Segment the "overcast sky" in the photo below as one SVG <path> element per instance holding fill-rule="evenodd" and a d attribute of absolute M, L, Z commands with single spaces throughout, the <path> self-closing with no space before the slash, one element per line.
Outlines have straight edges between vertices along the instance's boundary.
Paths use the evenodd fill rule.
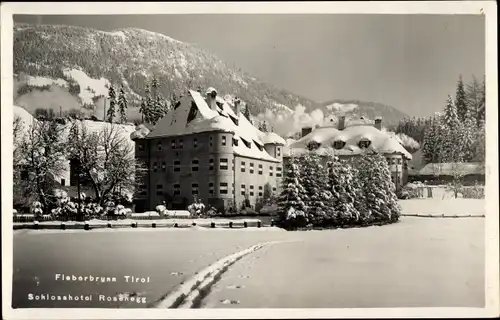
<path fill-rule="evenodd" d="M 15 16 L 15 22 L 75 25 L 89 27 L 107 31 L 120 28 L 135 27 L 161 33 L 182 41 L 201 45 L 227 62 L 253 74 L 265 81 L 317 101 L 336 99 L 354 99 L 385 103 L 412 115 L 420 116 L 429 115 L 443 108 L 448 94 L 453 94 L 459 74 L 468 82 L 474 74 L 481 80 L 485 72 L 485 45 L 484 16 L 432 15 L 270 15 L 194 15 L 180 14 L 176 15 L 81 16 Z"/>

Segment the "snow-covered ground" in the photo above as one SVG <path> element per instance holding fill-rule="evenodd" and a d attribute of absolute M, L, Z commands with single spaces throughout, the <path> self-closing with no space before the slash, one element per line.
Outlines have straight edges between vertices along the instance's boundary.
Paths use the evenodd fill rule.
<path fill-rule="evenodd" d="M 81 70 L 77 69 L 64 69 L 63 71 L 64 75 L 73 79 L 80 85 L 80 92 L 79 96 L 84 104 L 93 104 L 92 97 L 101 95 L 106 96 L 108 95 L 108 88 L 105 86 L 109 85 L 109 81 L 105 78 L 95 79 L 89 77 L 86 73 Z"/>
<path fill-rule="evenodd" d="M 443 214 L 447 216 L 458 215 L 482 215 L 486 214 L 486 203 L 484 199 L 456 199 L 448 198 L 446 199 L 434 198 L 428 199 L 419 199 L 401 200 L 400 203 L 402 208 L 402 212 L 408 214 Z"/>
<path fill-rule="evenodd" d="M 484 307 L 484 218 L 446 219 L 403 218 L 400 223 L 381 227 L 331 231 L 313 231 L 296 234 L 303 242 L 277 244 L 264 248 L 244 258 L 229 269 L 215 285 L 202 304 L 202 308 L 320 308 L 423 307 Z"/>
<path fill-rule="evenodd" d="M 481 306 L 484 302 L 484 218 L 446 219 L 403 218 L 399 223 L 380 227 L 300 232 L 278 232 L 273 228 L 252 229 L 260 232 L 209 229 L 199 232 L 190 229 L 175 229 L 171 232 L 154 231 L 141 233 L 138 229 L 127 229 L 136 232 L 133 236 L 125 231 L 99 232 L 72 232 L 26 231 L 14 233 L 14 284 L 13 299 L 14 307 L 120 307 L 145 308 L 143 304 L 118 302 L 99 303 L 96 298 L 92 302 L 30 301 L 25 297 L 29 292 L 77 295 L 94 292 L 107 295 L 134 293 L 146 297 L 149 306 L 216 261 L 260 243 L 271 241 L 291 241 L 264 247 L 232 265 L 203 301 L 202 308 L 249 307 L 467 307 Z M 118 278 L 115 283 L 68 282 L 54 281 L 55 273 L 80 276 L 107 276 Z M 151 278 L 148 283 L 127 283 L 122 279 L 126 275 Z"/>

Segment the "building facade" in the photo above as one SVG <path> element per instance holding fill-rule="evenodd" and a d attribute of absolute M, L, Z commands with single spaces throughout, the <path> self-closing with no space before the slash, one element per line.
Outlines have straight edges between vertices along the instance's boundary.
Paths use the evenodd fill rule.
<path fill-rule="evenodd" d="M 324 155 L 323 160 L 325 165 L 329 158 L 325 155 L 335 156 L 344 160 L 349 160 L 361 156 L 365 151 L 382 153 L 387 160 L 391 173 L 392 180 L 398 190 L 404 186 L 408 180 L 408 161 L 412 159 L 411 155 L 403 146 L 401 141 L 394 135 L 382 130 L 382 118 L 376 118 L 374 125 L 363 123 L 359 123 L 346 126 L 345 117 L 340 117 L 338 127 L 328 125 L 314 129 L 305 127 L 302 131 L 302 137 L 298 140 L 293 142 L 287 146 L 284 161 L 286 164 L 292 155 L 298 156 L 308 152 L 314 152 L 320 155 Z"/>
<path fill-rule="evenodd" d="M 197 91 L 189 91 L 188 95 L 182 98 L 177 108 L 169 113 L 157 124 L 156 129 L 142 137 L 134 137 L 136 158 L 143 161 L 148 169 L 145 178 L 135 197 L 137 212 L 153 209 L 164 202 L 169 209 L 184 209 L 196 199 L 221 211 L 235 211 L 244 207 L 253 207 L 264 195 L 265 187 L 279 193 L 282 174 L 282 149 L 285 141 L 275 135 L 261 132 L 250 123 L 240 112 L 238 101 L 234 107 L 234 111 L 228 103 L 221 99 L 217 99 L 216 92 L 213 88 L 204 98 Z"/>

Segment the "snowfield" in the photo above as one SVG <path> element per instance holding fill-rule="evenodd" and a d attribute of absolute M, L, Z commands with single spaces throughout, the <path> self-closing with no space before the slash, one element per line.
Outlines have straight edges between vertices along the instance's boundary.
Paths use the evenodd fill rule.
<path fill-rule="evenodd" d="M 147 306 L 129 302 L 64 302 L 64 307 L 99 308 L 113 307 L 140 308 L 152 306 L 168 293 L 175 291 L 184 282 L 188 282 L 198 273 L 219 260 L 260 243 L 272 241 L 290 241 L 267 246 L 242 258 L 229 268 L 212 287 L 209 294 L 202 301 L 202 308 L 234 308 L 275 307 L 314 308 L 398 307 L 482 307 L 484 303 L 484 218 L 440 219 L 403 217 L 399 223 L 378 227 L 298 232 L 278 231 L 274 228 L 225 229 L 189 228 L 172 229 L 166 233 L 159 229 L 143 232 L 138 229 L 125 229 L 131 231 L 87 232 L 20 231 L 14 233 L 14 274 L 13 307 L 62 307 L 61 301 L 30 301 L 25 297 L 29 292 L 78 295 L 98 291 L 102 294 L 135 293 L 147 298 Z M 103 285 L 92 283 L 54 281 L 54 270 L 69 275 L 115 276 L 119 281 Z M 127 283 L 122 280 L 124 275 L 134 275 L 151 278 L 149 283 Z M 44 283 L 43 290 L 37 283 Z"/>
<path fill-rule="evenodd" d="M 33 77 L 28 75 L 27 84 L 31 86 L 40 87 L 53 85 L 57 85 L 63 87 L 68 87 L 68 84 L 66 80 L 62 79 L 53 79 L 45 77 L 37 76 Z"/>
<path fill-rule="evenodd" d="M 447 216 L 458 215 L 458 216 L 469 215 L 482 215 L 486 214 L 486 203 L 484 199 L 447 199 L 433 198 L 431 199 L 413 199 L 400 201 L 403 213 L 410 214 L 443 214 Z"/>
<path fill-rule="evenodd" d="M 79 96 L 81 99 L 83 104 L 93 104 L 92 97 L 101 95 L 106 96 L 108 95 L 108 88 L 109 82 L 106 78 L 94 79 L 89 77 L 86 73 L 81 70 L 75 69 L 64 69 L 63 71 L 64 75 L 73 79 L 80 85 L 80 92 Z M 92 90 L 88 90 L 89 87 Z"/>

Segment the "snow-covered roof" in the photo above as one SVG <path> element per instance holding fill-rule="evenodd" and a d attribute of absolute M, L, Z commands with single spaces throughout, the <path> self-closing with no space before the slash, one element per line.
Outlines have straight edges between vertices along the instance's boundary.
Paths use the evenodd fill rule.
<path fill-rule="evenodd" d="M 368 149 L 386 154 L 398 153 L 402 154 L 408 159 L 412 158 L 411 154 L 401 145 L 400 141 L 396 136 L 380 130 L 372 126 L 364 125 L 352 125 L 341 131 L 331 126 L 319 127 L 297 141 L 289 145 L 289 153 L 300 154 L 308 151 L 308 144 L 315 141 L 320 146 L 314 151 L 319 154 L 334 153 L 337 155 L 354 155 L 359 154 L 363 151 L 357 144 L 362 140 L 368 140 L 371 142 Z M 342 149 L 334 149 L 332 145 L 334 141 L 342 141 L 346 143 Z"/>
<path fill-rule="evenodd" d="M 218 96 L 216 100 L 219 104 L 212 110 L 198 91 L 189 90 L 189 94 L 181 99 L 181 103 L 177 108 L 166 114 L 166 116 L 159 121 L 155 128 L 146 138 L 153 138 L 184 135 L 212 131 L 219 131 L 233 133 L 233 138 L 238 139 L 240 142 L 232 148 L 236 154 L 247 157 L 277 162 L 278 160 L 265 151 L 264 144 L 269 143 L 284 143 L 284 140 L 279 142 L 280 137 L 275 134 L 269 134 L 259 131 L 256 127 L 251 124 L 241 112 L 237 115 L 232 109 L 228 102 Z M 191 120 L 189 117 L 192 107 L 194 112 Z"/>

